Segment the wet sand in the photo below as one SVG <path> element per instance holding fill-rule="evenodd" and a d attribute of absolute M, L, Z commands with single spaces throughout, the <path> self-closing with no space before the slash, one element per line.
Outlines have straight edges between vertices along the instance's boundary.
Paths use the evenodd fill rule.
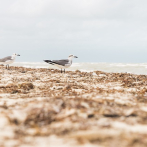
<path fill-rule="evenodd" d="M 68 71 L 64 74 L 60 74 L 60 70 L 50 69 L 35 69 L 19 67 L 11 67 L 11 70 L 7 70 L 3 67 L 0 67 L 0 143 L 0 147 L 47 147 L 51 146 L 60 147 L 84 147 L 143 147 L 147 147 L 147 94 L 146 96 L 147 88 L 147 75 L 137 75 L 126 73 L 106 73 L 101 71 L 89 72 L 91 73 L 76 71 Z"/>

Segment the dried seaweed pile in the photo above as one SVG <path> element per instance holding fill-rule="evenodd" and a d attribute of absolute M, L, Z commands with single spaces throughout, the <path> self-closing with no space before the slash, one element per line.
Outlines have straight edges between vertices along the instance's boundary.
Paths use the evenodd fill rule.
<path fill-rule="evenodd" d="M 90 73 L 77 71 L 73 72 L 69 71 L 65 74 L 61 74 L 59 70 L 47 69 L 32 69 L 19 67 L 19 68 L 11 67 L 11 70 L 7 70 L 0 68 L 0 127 L 0 146 L 9 146 L 13 147 L 18 146 L 57 146 L 92 146 L 103 147 L 107 146 L 112 147 L 116 146 L 123 147 L 147 147 L 147 98 L 146 94 L 147 90 L 147 75 L 137 75 L 125 73 L 107 73 L 99 71 L 91 72 Z"/>

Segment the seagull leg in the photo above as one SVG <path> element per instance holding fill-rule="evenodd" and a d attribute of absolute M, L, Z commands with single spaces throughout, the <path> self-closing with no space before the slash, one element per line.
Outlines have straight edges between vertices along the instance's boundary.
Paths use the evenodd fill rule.
<path fill-rule="evenodd" d="M 61 68 L 61 72 L 62 74 L 62 70 Z"/>
<path fill-rule="evenodd" d="M 64 72 L 65 74 L 65 70 L 64 68 Z"/>

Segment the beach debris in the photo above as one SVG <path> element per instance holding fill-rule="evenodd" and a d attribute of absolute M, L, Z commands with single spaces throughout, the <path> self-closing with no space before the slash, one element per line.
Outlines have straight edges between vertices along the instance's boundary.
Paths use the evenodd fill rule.
<path fill-rule="evenodd" d="M 130 146 L 137 147 L 147 147 L 147 124 L 147 75 L 138 75 L 127 73 L 108 73 L 100 71 L 91 72 L 71 71 L 66 71 L 66 74 L 59 74 L 59 70 L 49 69 L 37 69 L 18 67 L 12 67 L 10 72 L 9 70 L 3 71 L 3 68 L 0 68 L 0 113 L 1 111 L 0 119 L 3 121 L 0 121 L 0 137 L 2 138 L 0 141 L 0 146 L 6 146 L 6 142 L 11 146 L 32 146 L 37 143 L 41 144 L 47 142 L 44 146 L 48 146 L 48 140 L 52 139 L 55 140 L 62 140 L 61 146 L 67 143 L 74 143 L 74 146 L 79 146 L 83 145 L 92 147 L 97 146 L 101 147 L 108 146 L 130 147 Z M 56 147 L 57 141 L 53 141 L 52 145 Z"/>

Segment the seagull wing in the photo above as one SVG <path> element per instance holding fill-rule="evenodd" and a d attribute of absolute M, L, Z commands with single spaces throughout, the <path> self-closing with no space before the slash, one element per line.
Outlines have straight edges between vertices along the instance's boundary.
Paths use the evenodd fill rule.
<path fill-rule="evenodd" d="M 69 60 L 68 59 L 65 59 L 61 60 L 43 60 L 46 62 L 50 64 L 54 64 L 53 65 L 55 64 L 64 66 L 68 64 L 69 64 Z"/>
<path fill-rule="evenodd" d="M 11 56 L 7 56 L 7 57 L 0 59 L 0 62 L 6 62 L 12 60 L 12 57 Z"/>
<path fill-rule="evenodd" d="M 62 60 L 53 60 L 52 62 L 59 65 L 66 66 L 64 65 L 69 64 L 69 60 L 68 59 L 64 59 Z"/>

